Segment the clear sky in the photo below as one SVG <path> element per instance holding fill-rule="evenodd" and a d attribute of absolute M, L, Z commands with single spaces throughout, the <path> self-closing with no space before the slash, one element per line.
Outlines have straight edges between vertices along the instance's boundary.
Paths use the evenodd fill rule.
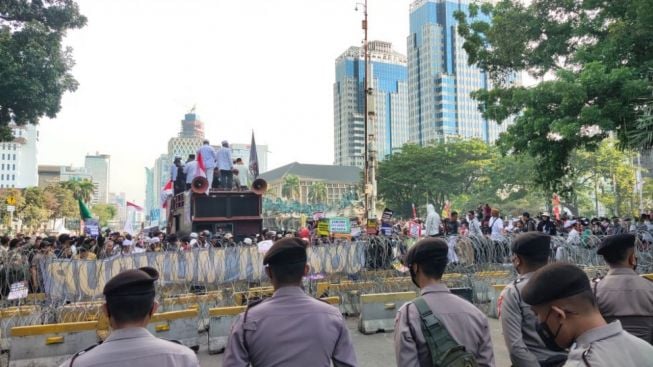
<path fill-rule="evenodd" d="M 269 169 L 295 161 L 307 163 L 333 164 L 333 104 L 334 60 L 349 47 L 361 45 L 363 34 L 361 28 L 362 12 L 354 12 L 356 0 L 78 0 L 82 13 L 88 17 L 88 27 L 69 33 L 65 43 L 74 48 L 75 67 L 73 73 L 81 85 L 76 92 L 64 95 L 61 111 L 55 120 L 42 119 L 40 128 L 39 163 L 82 166 L 85 154 L 99 152 L 111 155 L 111 192 L 127 192 L 127 198 L 142 203 L 145 189 L 144 167 L 151 167 L 159 154 L 166 152 L 168 139 L 178 133 L 183 116 L 194 104 L 205 126 L 207 137 L 215 143 L 227 138 L 230 142 L 248 143 L 253 128 L 258 144 L 269 144 Z M 370 38 L 391 41 L 396 49 L 405 54 L 410 0 L 370 0 Z"/>

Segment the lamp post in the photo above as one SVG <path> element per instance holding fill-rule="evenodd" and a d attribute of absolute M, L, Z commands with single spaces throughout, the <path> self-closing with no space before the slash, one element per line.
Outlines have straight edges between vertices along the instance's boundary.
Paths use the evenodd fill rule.
<path fill-rule="evenodd" d="M 364 31 L 364 62 L 365 66 L 364 89 L 364 157 L 365 161 L 364 166 L 364 185 L 365 207 L 365 219 L 372 219 L 376 217 L 376 189 L 375 166 L 376 162 L 375 141 L 375 132 L 373 119 L 375 112 L 373 100 L 374 94 L 370 84 L 370 77 L 371 73 L 370 66 L 370 58 L 368 34 L 369 27 L 368 18 L 368 0 L 364 0 L 364 2 L 357 2 L 355 10 L 358 11 L 358 5 L 362 6 L 364 17 L 362 24 L 362 28 Z"/>

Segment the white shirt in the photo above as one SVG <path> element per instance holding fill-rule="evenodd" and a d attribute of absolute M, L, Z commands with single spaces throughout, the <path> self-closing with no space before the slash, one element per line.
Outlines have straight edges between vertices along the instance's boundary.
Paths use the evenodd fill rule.
<path fill-rule="evenodd" d="M 476 236 L 482 236 L 482 232 L 480 223 L 477 218 L 474 217 L 473 219 L 469 220 L 469 235 Z"/>
<path fill-rule="evenodd" d="M 190 161 L 185 164 L 183 170 L 184 174 L 186 174 L 186 183 L 189 184 L 193 182 L 191 181 L 195 178 L 197 171 L 197 161 Z"/>
<path fill-rule="evenodd" d="M 197 156 L 201 155 L 205 168 L 207 169 L 216 168 L 217 154 L 215 150 L 212 146 L 208 144 L 204 144 L 197 152 Z"/>
<path fill-rule="evenodd" d="M 219 170 L 231 170 L 233 167 L 233 162 L 231 150 L 230 148 L 222 147 L 217 153 L 217 166 Z"/>
<path fill-rule="evenodd" d="M 242 186 L 249 186 L 249 171 L 247 167 L 243 164 L 238 164 L 234 165 L 234 168 L 238 170 L 238 174 L 237 176 L 240 182 L 241 187 Z"/>
<path fill-rule="evenodd" d="M 574 228 L 569 232 L 567 239 L 567 244 L 572 245 L 578 245 L 580 242 L 580 235 L 578 231 Z"/>
<path fill-rule="evenodd" d="M 171 177 L 171 179 L 173 182 L 176 181 L 177 176 L 178 172 L 178 168 L 177 166 L 173 164 L 170 169 Z"/>
<path fill-rule="evenodd" d="M 491 227 L 491 239 L 494 240 L 501 240 L 503 237 L 502 230 L 503 232 L 504 225 L 503 220 L 499 217 L 491 217 L 489 223 Z"/>

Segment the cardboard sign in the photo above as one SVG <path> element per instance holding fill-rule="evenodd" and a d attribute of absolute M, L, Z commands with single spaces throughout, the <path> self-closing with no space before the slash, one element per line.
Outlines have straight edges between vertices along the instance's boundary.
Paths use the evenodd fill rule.
<path fill-rule="evenodd" d="M 99 235 L 99 231 L 100 229 L 98 220 L 94 219 L 86 219 L 84 222 L 84 232 L 85 234 L 93 237 L 97 237 Z"/>
<path fill-rule="evenodd" d="M 10 300 L 22 299 L 27 297 L 28 295 L 28 290 L 27 286 L 25 282 L 18 282 L 16 283 L 12 283 L 10 287 L 10 291 L 8 296 L 7 299 Z"/>
<path fill-rule="evenodd" d="M 351 235 L 351 223 L 349 218 L 341 217 L 334 218 L 329 218 L 329 232 L 333 234 L 342 234 Z"/>
<path fill-rule="evenodd" d="M 378 227 L 378 223 L 376 219 L 368 219 L 367 224 L 367 234 L 372 235 L 376 235 L 377 233 Z"/>
<path fill-rule="evenodd" d="M 317 229 L 317 235 L 320 236 L 329 236 L 330 232 L 329 231 L 329 221 L 325 220 L 321 220 L 318 222 Z"/>

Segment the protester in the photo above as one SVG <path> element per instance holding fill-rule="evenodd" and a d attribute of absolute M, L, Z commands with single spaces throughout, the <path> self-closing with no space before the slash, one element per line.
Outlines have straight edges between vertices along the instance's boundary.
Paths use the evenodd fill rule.
<path fill-rule="evenodd" d="M 221 188 L 224 190 L 231 190 L 233 183 L 233 165 L 232 154 L 231 150 L 227 141 L 222 141 L 222 147 L 218 150 L 217 155 L 217 166 L 220 172 L 220 176 Z"/>
<path fill-rule="evenodd" d="M 439 215 L 432 204 L 428 204 L 427 207 L 426 230 L 426 236 L 431 237 L 439 236 L 440 234 L 441 220 Z"/>
<path fill-rule="evenodd" d="M 217 153 L 214 148 L 210 145 L 209 140 L 204 139 L 202 147 L 198 149 L 197 153 L 197 157 L 201 157 L 203 166 L 205 170 L 206 177 L 208 181 L 208 188 L 212 187 L 212 184 L 214 176 L 214 170 L 217 164 L 217 160 L 218 158 Z"/>
<path fill-rule="evenodd" d="M 183 172 L 186 178 L 186 186 L 185 190 L 190 190 L 192 186 L 192 182 L 194 178 L 195 178 L 197 174 L 198 164 L 196 160 L 196 156 L 194 154 L 190 154 L 186 163 L 183 168 Z"/>
<path fill-rule="evenodd" d="M 237 158 L 235 162 L 234 169 L 234 178 L 235 188 L 239 190 L 246 190 L 250 187 L 249 171 L 243 162 L 241 158 Z"/>

